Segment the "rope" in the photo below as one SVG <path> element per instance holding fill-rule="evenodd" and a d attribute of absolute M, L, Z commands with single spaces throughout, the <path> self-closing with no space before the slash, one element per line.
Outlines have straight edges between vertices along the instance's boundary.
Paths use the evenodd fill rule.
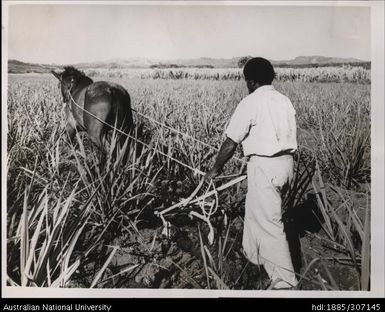
<path fill-rule="evenodd" d="M 217 148 L 194 137 L 180 131 L 165 124 L 158 121 L 153 118 L 146 115 L 134 109 L 130 109 L 139 115 L 163 127 L 180 135 L 190 139 L 202 145 L 214 150 L 219 151 L 219 148 Z M 238 157 L 234 156 L 233 159 L 235 159 L 239 161 L 244 162 L 244 160 Z"/>
<path fill-rule="evenodd" d="M 108 123 L 82 107 L 76 103 L 76 102 L 73 98 L 70 92 L 69 91 L 69 95 L 71 100 L 77 107 L 102 123 L 108 126 L 114 130 L 125 136 L 130 138 L 149 148 L 170 159 L 184 167 L 189 169 L 193 171 L 196 175 L 197 174 L 204 176 L 206 174 L 205 173 L 196 168 L 190 166 L 167 154 L 153 147 L 130 135 Z"/>

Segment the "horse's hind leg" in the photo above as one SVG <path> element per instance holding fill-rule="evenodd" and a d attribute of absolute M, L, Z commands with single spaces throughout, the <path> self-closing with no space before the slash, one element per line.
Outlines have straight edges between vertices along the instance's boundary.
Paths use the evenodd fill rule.
<path fill-rule="evenodd" d="M 103 126 L 104 125 L 99 122 L 95 122 L 90 124 L 87 129 L 88 134 L 91 141 L 93 142 L 97 149 L 100 155 L 99 162 L 98 160 L 98 165 L 104 165 L 106 161 L 107 153 L 105 149 L 105 147 L 102 140 L 104 132 Z"/>
<path fill-rule="evenodd" d="M 101 127 L 95 127 L 97 126 L 89 128 L 88 127 L 87 131 L 91 140 L 96 146 L 100 151 L 105 152 L 105 150 L 102 139 L 103 135 L 103 128 Z"/>
<path fill-rule="evenodd" d="M 132 132 L 128 127 L 127 129 L 123 129 L 122 132 L 126 134 L 120 134 L 119 140 L 118 144 L 120 148 L 120 153 L 123 153 L 122 158 L 121 157 L 122 161 L 123 164 L 127 164 L 129 158 L 131 157 L 132 149 L 133 144 L 132 143 L 133 141 L 131 137 L 132 136 Z"/>

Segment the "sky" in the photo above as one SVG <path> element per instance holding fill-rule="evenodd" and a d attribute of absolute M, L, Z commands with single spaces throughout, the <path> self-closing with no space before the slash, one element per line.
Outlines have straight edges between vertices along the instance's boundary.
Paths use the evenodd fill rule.
<path fill-rule="evenodd" d="M 248 55 L 264 57 L 273 60 L 286 60 L 301 56 L 316 55 L 338 57 L 351 57 L 370 61 L 370 7 L 304 6 L 290 6 L 188 5 L 127 5 L 23 4 L 8 6 L 8 58 L 28 62 L 66 64 L 138 57 L 157 59 L 173 59 L 207 57 L 228 58 Z"/>

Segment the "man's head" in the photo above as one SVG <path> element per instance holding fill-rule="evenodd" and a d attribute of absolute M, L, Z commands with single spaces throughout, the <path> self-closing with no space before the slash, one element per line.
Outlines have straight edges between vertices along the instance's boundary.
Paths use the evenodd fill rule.
<path fill-rule="evenodd" d="M 254 92 L 258 87 L 265 85 L 271 85 L 271 84 L 275 77 L 275 73 L 274 69 L 272 65 L 269 61 L 265 59 L 260 57 L 256 57 L 249 60 L 245 65 L 243 71 L 246 82 L 250 93 Z"/>

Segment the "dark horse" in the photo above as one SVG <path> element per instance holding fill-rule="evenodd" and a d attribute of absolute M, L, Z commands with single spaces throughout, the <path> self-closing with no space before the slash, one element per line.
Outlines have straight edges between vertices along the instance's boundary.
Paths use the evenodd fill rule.
<path fill-rule="evenodd" d="M 60 82 L 61 91 L 63 100 L 66 105 L 65 111 L 67 120 L 66 129 L 71 140 L 75 136 L 76 130 L 81 131 L 86 131 L 93 142 L 103 151 L 102 137 L 112 128 L 105 124 L 106 123 L 113 126 L 122 131 L 129 134 L 134 126 L 132 115 L 130 96 L 126 90 L 121 86 L 114 83 L 102 81 L 94 82 L 82 72 L 71 66 L 67 66 L 62 73 L 51 72 Z M 84 109 L 79 108 L 78 105 Z"/>

